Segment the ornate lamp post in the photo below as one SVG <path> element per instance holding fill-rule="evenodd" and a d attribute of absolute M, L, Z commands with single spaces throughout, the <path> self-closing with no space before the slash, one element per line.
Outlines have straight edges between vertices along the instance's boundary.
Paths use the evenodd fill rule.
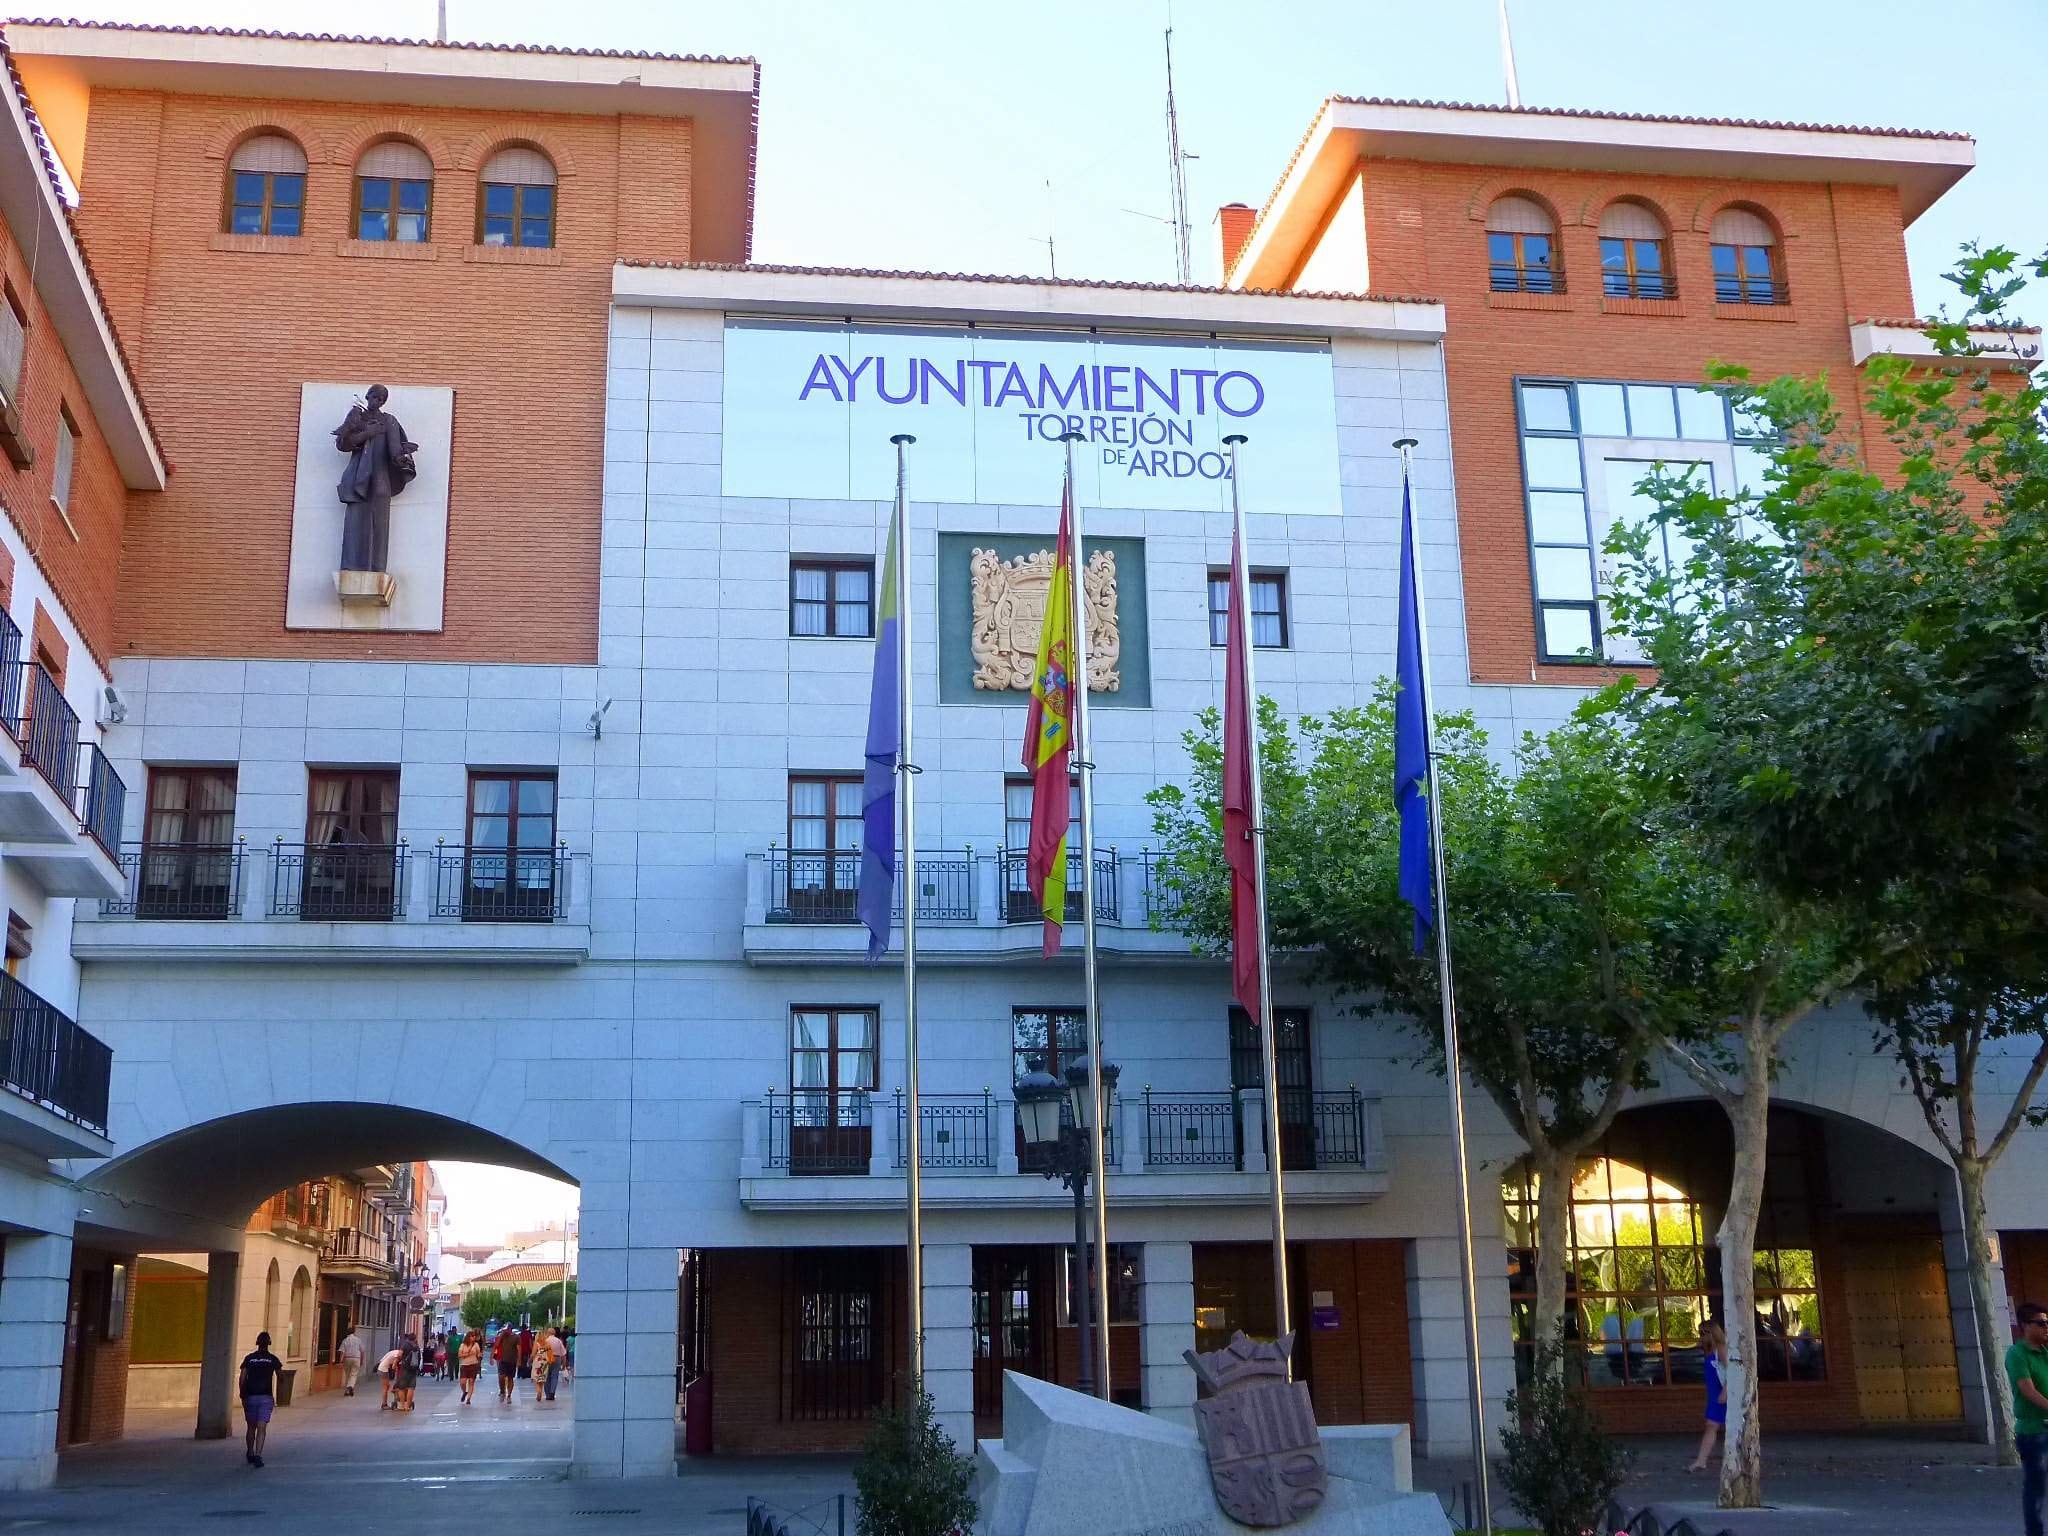
<path fill-rule="evenodd" d="M 1091 1141 L 1098 1109 L 1090 1092 L 1090 1065 L 1085 1059 L 1067 1066 L 1064 1085 L 1036 1062 L 1014 1085 L 1023 1142 L 1042 1159 L 1044 1177 L 1057 1179 L 1073 1193 L 1075 1214 L 1075 1309 L 1078 1329 L 1079 1391 L 1107 1396 L 1107 1382 L 1098 1386 L 1094 1379 L 1094 1353 L 1091 1331 L 1094 1289 L 1089 1280 L 1092 1270 L 1087 1218 L 1087 1187 L 1092 1161 Z M 1105 1061 L 1100 1069 L 1105 1102 L 1113 1105 L 1119 1068 Z M 1094 1258 L 1106 1264 L 1106 1254 Z"/>

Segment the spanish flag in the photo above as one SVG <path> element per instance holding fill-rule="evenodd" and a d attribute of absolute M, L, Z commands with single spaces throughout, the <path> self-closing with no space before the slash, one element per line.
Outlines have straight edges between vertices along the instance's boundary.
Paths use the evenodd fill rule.
<path fill-rule="evenodd" d="M 1027 874 L 1040 898 L 1044 919 L 1043 953 L 1049 958 L 1060 951 L 1068 885 L 1069 768 L 1073 731 L 1072 665 L 1074 656 L 1071 515 L 1071 481 L 1064 487 L 1056 550 L 1045 604 L 1023 746 L 1023 763 L 1034 779 L 1033 806 L 1027 857 Z"/>

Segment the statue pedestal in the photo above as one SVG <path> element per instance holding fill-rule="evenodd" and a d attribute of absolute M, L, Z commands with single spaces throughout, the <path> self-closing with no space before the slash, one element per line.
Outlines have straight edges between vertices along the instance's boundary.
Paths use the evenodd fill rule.
<path fill-rule="evenodd" d="M 1253 1530 L 1224 1514 L 1211 1483 L 1210 1464 L 1195 1430 L 1010 1372 L 1004 1379 L 1003 1439 L 980 1441 L 975 1459 L 979 1536 L 1060 1536 L 1083 1531 L 1109 1536 L 1228 1536 Z M 1408 1426 L 1325 1426 L 1320 1432 L 1328 1473 L 1327 1496 L 1321 1506 L 1284 1528 L 1292 1536 L 1451 1536 L 1451 1527 L 1436 1496 L 1412 1491 Z"/>
<path fill-rule="evenodd" d="M 388 608 L 392 603 L 397 584 L 394 576 L 387 572 L 341 570 L 336 573 L 336 588 L 339 599 L 345 608 L 354 607 Z"/>

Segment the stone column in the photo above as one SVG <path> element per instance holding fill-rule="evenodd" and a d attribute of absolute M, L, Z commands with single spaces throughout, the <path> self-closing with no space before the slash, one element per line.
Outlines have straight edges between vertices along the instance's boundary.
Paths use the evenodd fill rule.
<path fill-rule="evenodd" d="M 1143 1405 L 1150 1414 L 1192 1428 L 1196 1386 L 1194 1374 L 1182 1355 L 1195 1347 L 1192 1242 L 1156 1241 L 1143 1244 L 1140 1302 Z"/>
<path fill-rule="evenodd" d="M 1462 1277 L 1456 1236 L 1412 1239 L 1407 1248 L 1407 1280 L 1416 1454 L 1427 1458 L 1471 1456 L 1471 1443 Z M 1505 1273 L 1490 1273 L 1484 1269 L 1485 1255 L 1501 1251 L 1498 1232 L 1475 1233 L 1475 1248 L 1483 1267 L 1478 1282 L 1484 1421 L 1489 1451 L 1497 1455 L 1506 1394 L 1514 1380 Z"/>
<path fill-rule="evenodd" d="M 201 1369 L 195 1439 L 224 1439 L 232 1433 L 232 1408 L 235 1368 L 239 1357 L 235 1352 L 237 1336 L 236 1326 L 241 1254 L 230 1252 L 209 1253 Z"/>
<path fill-rule="evenodd" d="M 672 1477 L 676 1459 L 676 1377 L 680 1250 L 672 1246 L 597 1246 L 625 1233 L 624 1213 L 583 1213 L 577 1304 L 577 1360 L 572 1477 Z"/>
<path fill-rule="evenodd" d="M 7 1235 L 4 1276 L 0 1276 L 0 1491 L 42 1488 L 53 1482 L 57 1467 L 56 1443 L 73 1241 L 67 1234 L 17 1233 Z"/>
<path fill-rule="evenodd" d="M 974 1444 L 972 1288 L 972 1245 L 926 1243 L 924 1250 L 925 1389 L 933 1398 L 937 1423 L 962 1453 L 972 1452 Z"/>

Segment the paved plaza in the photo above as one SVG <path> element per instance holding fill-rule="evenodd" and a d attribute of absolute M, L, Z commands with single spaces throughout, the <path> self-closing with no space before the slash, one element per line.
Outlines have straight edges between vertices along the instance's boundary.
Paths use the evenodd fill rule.
<path fill-rule="evenodd" d="M 527 1390 L 509 1408 L 496 1403 L 488 1380 L 472 1408 L 460 1408 L 452 1383 L 423 1382 L 415 1414 L 381 1412 L 374 1390 L 352 1399 L 325 1392 L 278 1411 L 263 1470 L 244 1465 L 240 1436 L 219 1443 L 192 1440 L 190 1410 L 131 1415 L 126 1440 L 66 1453 L 56 1488 L 0 1502 L 0 1533 L 122 1531 L 151 1536 L 196 1536 L 242 1519 L 278 1522 L 293 1533 L 376 1531 L 381 1536 L 472 1531 L 497 1536 L 560 1530 L 564 1518 L 581 1522 L 571 1529 L 664 1531 L 672 1536 L 739 1536 L 748 1496 L 767 1497 L 789 1511 L 813 1507 L 824 1536 L 839 1536 L 830 1498 L 851 1489 L 851 1457 L 683 1460 L 676 1478 L 597 1482 L 569 1480 L 570 1401 L 536 1405 Z M 1789 1435 L 1766 1441 L 1769 1511 L 1732 1517 L 1712 1509 L 1712 1482 L 1683 1472 L 1693 1446 L 1677 1439 L 1637 1440 L 1625 1500 L 1632 1508 L 1653 1502 L 1668 1520 L 1690 1513 L 1707 1534 L 1731 1527 L 1741 1536 L 1857 1536 L 1888 1530 L 1922 1536 L 1975 1536 L 2017 1527 L 2017 1471 L 1988 1467 L 1981 1447 L 1921 1439 Z M 1459 1521 L 1468 1469 L 1463 1463 L 1417 1462 L 1416 1483 L 1438 1493 Z"/>

